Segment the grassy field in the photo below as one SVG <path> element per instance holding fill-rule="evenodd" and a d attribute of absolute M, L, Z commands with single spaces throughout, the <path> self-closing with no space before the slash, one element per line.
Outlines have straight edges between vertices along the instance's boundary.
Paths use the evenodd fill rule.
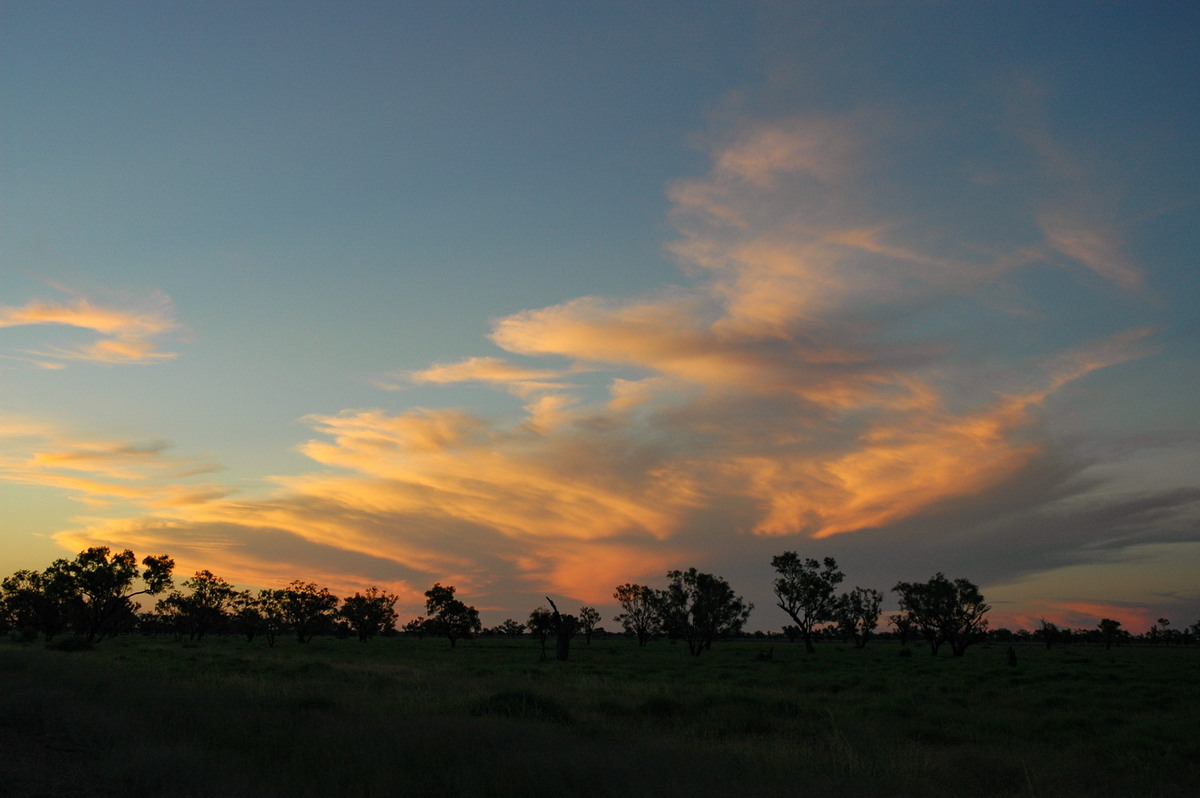
<path fill-rule="evenodd" d="M 36 644 L 0 643 L 0 741 L 12 744 L 0 794 L 230 796 L 797 796 L 1194 796 L 1200 794 L 1200 648 L 1020 648 L 1016 667 L 1007 665 L 1004 647 L 975 647 L 963 659 L 933 658 L 922 647 L 903 658 L 895 644 L 877 642 L 862 650 L 827 644 L 808 656 L 801 645 L 775 644 L 771 660 L 758 659 L 766 644 L 725 642 L 696 660 L 683 647 L 660 641 L 642 649 L 627 641 L 575 642 L 570 662 L 542 662 L 532 641 L 480 640 L 450 648 L 445 640 L 282 640 L 276 648 L 232 638 L 209 638 L 197 644 L 138 637 L 102 641 L 94 651 L 54 652 Z"/>

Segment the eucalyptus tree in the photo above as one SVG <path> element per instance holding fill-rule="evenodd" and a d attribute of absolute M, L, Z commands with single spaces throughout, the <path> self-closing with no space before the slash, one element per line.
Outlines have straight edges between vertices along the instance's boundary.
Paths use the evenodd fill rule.
<path fill-rule="evenodd" d="M 331 623 L 340 600 L 326 588 L 313 583 L 294 580 L 278 594 L 282 616 L 296 634 L 299 642 L 308 642 L 314 635 L 325 631 Z"/>
<path fill-rule="evenodd" d="M 197 572 L 182 584 L 189 592 L 174 591 L 159 601 L 156 609 L 172 621 L 178 633 L 188 635 L 190 639 L 201 639 L 206 633 L 220 629 L 228 619 L 233 609 L 237 593 L 232 585 L 222 578 L 205 569 Z"/>
<path fill-rule="evenodd" d="M 639 646 L 644 647 L 648 641 L 662 633 L 662 597 L 660 592 L 648 586 L 631 583 L 627 583 L 616 587 L 613 595 L 624 611 L 613 618 L 620 623 L 625 632 L 636 636 Z"/>
<path fill-rule="evenodd" d="M 900 608 L 911 624 L 931 645 L 931 652 L 935 657 L 942 643 L 949 643 L 954 656 L 962 656 L 967 647 L 986 638 L 987 614 L 991 608 L 985 601 L 977 586 L 965 579 L 950 580 L 940 572 L 924 583 L 899 582 L 892 590 L 900 594 Z"/>
<path fill-rule="evenodd" d="M 400 597 L 373 586 L 362 592 L 356 592 L 351 596 L 344 599 L 339 615 L 346 620 L 357 635 L 361 643 L 379 634 L 385 634 L 393 629 L 398 617 L 395 606 Z"/>
<path fill-rule="evenodd" d="M 802 559 L 792 550 L 772 558 L 772 567 L 779 573 L 773 584 L 778 607 L 786 612 L 799 630 L 809 654 L 815 651 L 812 640 L 814 628 L 818 624 L 835 620 L 840 605 L 835 592 L 844 577 L 833 557 L 825 557 L 822 562 L 812 558 Z"/>
<path fill-rule="evenodd" d="M 663 625 L 669 635 L 686 641 L 691 655 L 698 656 L 717 639 L 740 633 L 754 605 L 746 602 L 737 595 L 723 578 L 691 568 L 686 571 L 674 570 L 667 573 L 669 584 L 661 594 L 661 608 Z"/>
<path fill-rule="evenodd" d="M 443 586 L 437 582 L 433 587 L 425 592 L 428 617 L 426 622 L 434 633 L 446 636 L 449 640 L 451 647 L 455 647 L 458 639 L 467 638 L 481 631 L 482 627 L 477 609 L 455 598 L 455 586 Z"/>
<path fill-rule="evenodd" d="M 158 595 L 171 587 L 174 560 L 165 555 L 144 557 L 141 562 L 143 569 L 139 570 L 136 556 L 129 549 L 110 555 L 109 547 L 91 547 L 82 552 L 73 560 L 58 559 L 44 573 L 47 590 L 60 597 L 66 604 L 75 633 L 92 642 L 113 630 L 120 620 L 131 615 L 136 606 L 131 599 L 140 595 Z M 135 589 L 139 579 L 143 587 Z"/>
<path fill-rule="evenodd" d="M 601 618 L 599 611 L 592 607 L 584 605 L 580 609 L 577 618 L 579 629 L 583 632 L 586 643 L 590 644 L 591 638 L 594 631 Z"/>
<path fill-rule="evenodd" d="M 839 626 L 848 637 L 853 638 L 856 648 L 863 648 L 878 624 L 883 594 L 876 590 L 856 586 L 853 590 L 839 597 L 836 614 Z"/>

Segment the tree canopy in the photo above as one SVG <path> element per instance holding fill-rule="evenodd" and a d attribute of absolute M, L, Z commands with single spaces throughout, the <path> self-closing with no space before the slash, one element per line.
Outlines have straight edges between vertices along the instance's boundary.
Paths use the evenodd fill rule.
<path fill-rule="evenodd" d="M 789 615 L 799 630 L 808 652 L 813 653 L 815 649 L 812 640 L 814 627 L 820 623 L 834 620 L 839 606 L 835 591 L 844 578 L 833 557 L 824 558 L 823 563 L 811 558 L 801 559 L 796 552 L 788 551 L 772 558 L 772 566 L 778 574 L 773 584 L 778 606 Z"/>
<path fill-rule="evenodd" d="M 669 585 L 661 595 L 663 626 L 671 636 L 685 640 L 692 655 L 697 656 L 710 647 L 716 639 L 736 634 L 741 631 L 753 607 L 736 594 L 723 578 L 711 574 L 699 572 L 694 567 L 684 571 L 675 570 L 667 573 Z"/>
<path fill-rule="evenodd" d="M 932 654 L 936 656 L 942 643 L 949 643 L 954 656 L 962 656 L 967 647 L 985 638 L 987 624 L 986 615 L 991 608 L 985 601 L 977 586 L 965 579 L 949 580 L 940 571 L 925 583 L 900 582 L 892 589 L 900 595 L 900 608 L 915 630 L 930 643 Z"/>

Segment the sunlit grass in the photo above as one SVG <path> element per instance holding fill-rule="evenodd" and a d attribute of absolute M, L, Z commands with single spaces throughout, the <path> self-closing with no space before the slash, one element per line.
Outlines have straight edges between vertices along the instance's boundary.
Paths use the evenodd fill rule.
<path fill-rule="evenodd" d="M 1200 648 L 1022 648 L 1016 668 L 1007 666 L 1002 648 L 973 648 L 965 658 L 899 657 L 896 646 L 881 643 L 859 650 L 828 645 L 809 657 L 800 645 L 776 645 L 771 660 L 758 660 L 762 644 L 726 643 L 695 659 L 680 646 L 605 640 L 573 647 L 570 662 L 541 661 L 536 643 L 483 639 L 451 648 L 442 640 L 383 639 L 365 643 L 319 638 L 305 645 L 283 640 L 276 648 L 226 637 L 186 646 L 163 637 L 105 640 L 92 652 L 55 652 L 30 644 L 0 644 L 0 726 L 63 739 L 94 762 L 95 781 L 116 793 L 191 795 L 655 795 L 1089 795 L 1195 795 L 1200 787 Z"/>

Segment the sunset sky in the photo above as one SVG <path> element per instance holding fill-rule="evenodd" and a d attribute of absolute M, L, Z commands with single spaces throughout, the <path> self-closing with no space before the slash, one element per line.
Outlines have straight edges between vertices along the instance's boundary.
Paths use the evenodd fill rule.
<path fill-rule="evenodd" d="M 1200 4 L 1177 2 L 830 3 L 730 2 L 293 2 L 8 2 L 0 12 L 0 576 L 100 545 L 175 557 L 181 577 L 205 567 L 243 587 L 279 587 L 298 577 L 346 594 L 375 584 L 399 593 L 402 620 L 416 616 L 431 584 L 448 583 L 492 625 L 554 600 L 599 606 L 610 629 L 617 583 L 664 584 L 667 569 L 694 567 L 719 574 L 756 606 L 750 628 L 777 629 L 789 619 L 773 605 L 771 556 L 837 557 L 847 582 L 883 590 L 937 573 L 974 580 L 994 607 L 992 625 L 1032 628 L 1040 618 L 1088 628 L 1111 616 L 1138 633 L 1162 615 L 1182 628 L 1200 617 Z"/>

